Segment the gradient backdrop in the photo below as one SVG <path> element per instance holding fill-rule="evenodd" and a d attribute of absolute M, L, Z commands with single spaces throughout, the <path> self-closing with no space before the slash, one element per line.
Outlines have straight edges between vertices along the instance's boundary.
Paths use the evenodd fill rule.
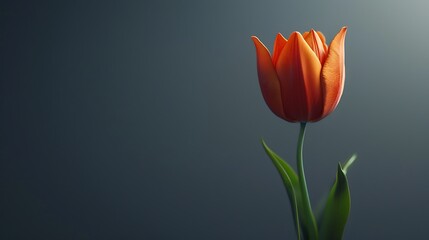
<path fill-rule="evenodd" d="M 255 240 L 295 239 L 295 233 L 288 200 L 280 178 L 260 145 L 261 136 L 276 151 L 295 166 L 295 149 L 299 125 L 282 121 L 269 111 L 262 98 L 257 81 L 255 50 L 250 35 L 256 35 L 271 49 L 277 31 L 287 35 L 294 30 L 303 32 L 313 28 L 324 32 L 329 42 L 344 24 L 349 27 L 346 43 L 346 83 L 343 97 L 336 111 L 321 122 L 309 125 L 305 148 L 305 166 L 314 207 L 331 185 L 338 161 L 343 161 L 355 151 L 360 157 L 349 173 L 353 206 L 345 234 L 345 240 L 382 239 L 426 239 L 429 195 L 428 123 L 429 119 L 428 93 L 429 87 L 428 4 L 423 1 L 347 1 L 335 0 L 321 1 L 189 0 L 177 1 L 2 1 L 0 8 L 0 239 L 172 239 L 201 240 L 238 239 Z"/>

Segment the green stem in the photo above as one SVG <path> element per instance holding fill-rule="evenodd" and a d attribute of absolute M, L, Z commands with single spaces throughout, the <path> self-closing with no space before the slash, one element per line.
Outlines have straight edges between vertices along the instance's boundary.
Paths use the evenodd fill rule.
<path fill-rule="evenodd" d="M 303 221 L 307 222 L 308 234 L 309 239 L 313 240 L 317 239 L 317 227 L 314 215 L 313 214 L 307 187 L 303 163 L 303 146 L 305 135 L 306 126 L 306 122 L 301 122 L 300 126 L 300 130 L 297 149 L 297 163 L 299 183 L 302 196 L 303 211 L 303 215 L 307 218 Z"/>

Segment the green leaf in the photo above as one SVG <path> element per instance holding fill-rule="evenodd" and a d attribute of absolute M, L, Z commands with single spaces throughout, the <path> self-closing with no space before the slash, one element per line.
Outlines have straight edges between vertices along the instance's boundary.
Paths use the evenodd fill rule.
<path fill-rule="evenodd" d="M 357 154 L 355 152 L 345 163 L 343 169 L 344 173 L 347 174 L 348 168 L 354 163 L 357 158 Z"/>
<path fill-rule="evenodd" d="M 322 198 L 319 202 L 317 207 L 316 214 L 318 217 L 319 220 L 320 218 L 320 217 L 323 212 L 323 208 L 326 204 L 328 196 L 328 193 L 325 193 Z M 357 159 L 357 155 L 355 152 L 345 163 L 342 169 L 343 169 L 344 174 L 347 175 L 348 170 L 355 161 Z M 334 183 L 335 185 L 335 180 Z"/>
<path fill-rule="evenodd" d="M 325 207 L 321 216 L 319 220 L 319 240 L 341 240 L 350 210 L 350 195 L 347 177 L 346 178 L 346 173 L 339 163 L 338 166 L 336 180 L 329 194 Z M 351 165 L 356 157 L 353 155 L 346 164 Z"/>
<path fill-rule="evenodd" d="M 262 139 L 262 144 L 267 154 L 270 158 L 277 169 L 282 179 L 290 200 L 290 202 L 294 217 L 294 221 L 296 228 L 297 235 L 299 240 L 301 239 L 301 227 L 299 213 L 299 205 L 301 196 L 299 188 L 299 182 L 298 177 L 293 168 L 282 159 L 267 146 Z"/>

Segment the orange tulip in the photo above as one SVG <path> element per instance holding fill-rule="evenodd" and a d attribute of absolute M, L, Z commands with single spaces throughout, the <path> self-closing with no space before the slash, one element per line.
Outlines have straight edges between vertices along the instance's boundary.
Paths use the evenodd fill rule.
<path fill-rule="evenodd" d="M 275 40 L 272 57 L 265 45 L 255 36 L 251 36 L 255 45 L 257 54 L 257 64 L 259 83 L 265 101 L 273 113 L 285 120 L 291 122 L 313 122 L 318 121 L 330 114 L 336 107 L 341 97 L 344 86 L 345 73 L 344 52 L 344 45 L 347 28 L 344 26 L 334 38 L 329 47 L 325 42 L 325 37 L 321 32 L 317 32 L 312 29 L 302 35 L 298 32 L 293 32 L 287 41 L 279 32 Z"/>

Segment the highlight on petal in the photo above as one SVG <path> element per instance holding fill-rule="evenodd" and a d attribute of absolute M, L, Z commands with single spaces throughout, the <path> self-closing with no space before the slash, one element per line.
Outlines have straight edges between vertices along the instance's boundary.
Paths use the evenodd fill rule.
<path fill-rule="evenodd" d="M 273 50 L 273 54 L 272 61 L 274 66 L 276 65 L 277 61 L 282 49 L 283 49 L 287 42 L 287 41 L 281 33 L 278 33 L 275 40 Z"/>
<path fill-rule="evenodd" d="M 329 114 L 335 109 L 339 102 L 343 91 L 344 86 L 345 74 L 345 52 L 344 47 L 347 27 L 343 27 L 330 44 L 329 49 L 328 55 L 322 69 L 321 78 L 321 82 L 324 101 L 324 107 L 322 116 L 319 120 L 323 118 Z"/>
<path fill-rule="evenodd" d="M 323 109 L 323 101 L 320 83 L 320 74 L 322 65 L 314 52 L 306 42 L 300 33 L 295 32 L 290 35 L 288 42 L 280 54 L 279 58 L 275 67 L 279 78 L 282 96 L 284 111 L 286 118 L 293 122 L 302 121 L 309 121 L 321 116 Z"/>
<path fill-rule="evenodd" d="M 251 36 L 256 48 L 257 60 L 257 66 L 259 82 L 263 97 L 266 103 L 273 113 L 282 118 L 286 120 L 284 114 L 279 80 L 269 52 L 265 45 L 255 36 Z"/>
<path fill-rule="evenodd" d="M 325 47 L 317 32 L 312 29 L 311 30 L 304 38 L 312 50 L 315 52 L 321 63 L 323 65 L 324 62 L 326 58 L 327 52 L 325 51 Z"/>

